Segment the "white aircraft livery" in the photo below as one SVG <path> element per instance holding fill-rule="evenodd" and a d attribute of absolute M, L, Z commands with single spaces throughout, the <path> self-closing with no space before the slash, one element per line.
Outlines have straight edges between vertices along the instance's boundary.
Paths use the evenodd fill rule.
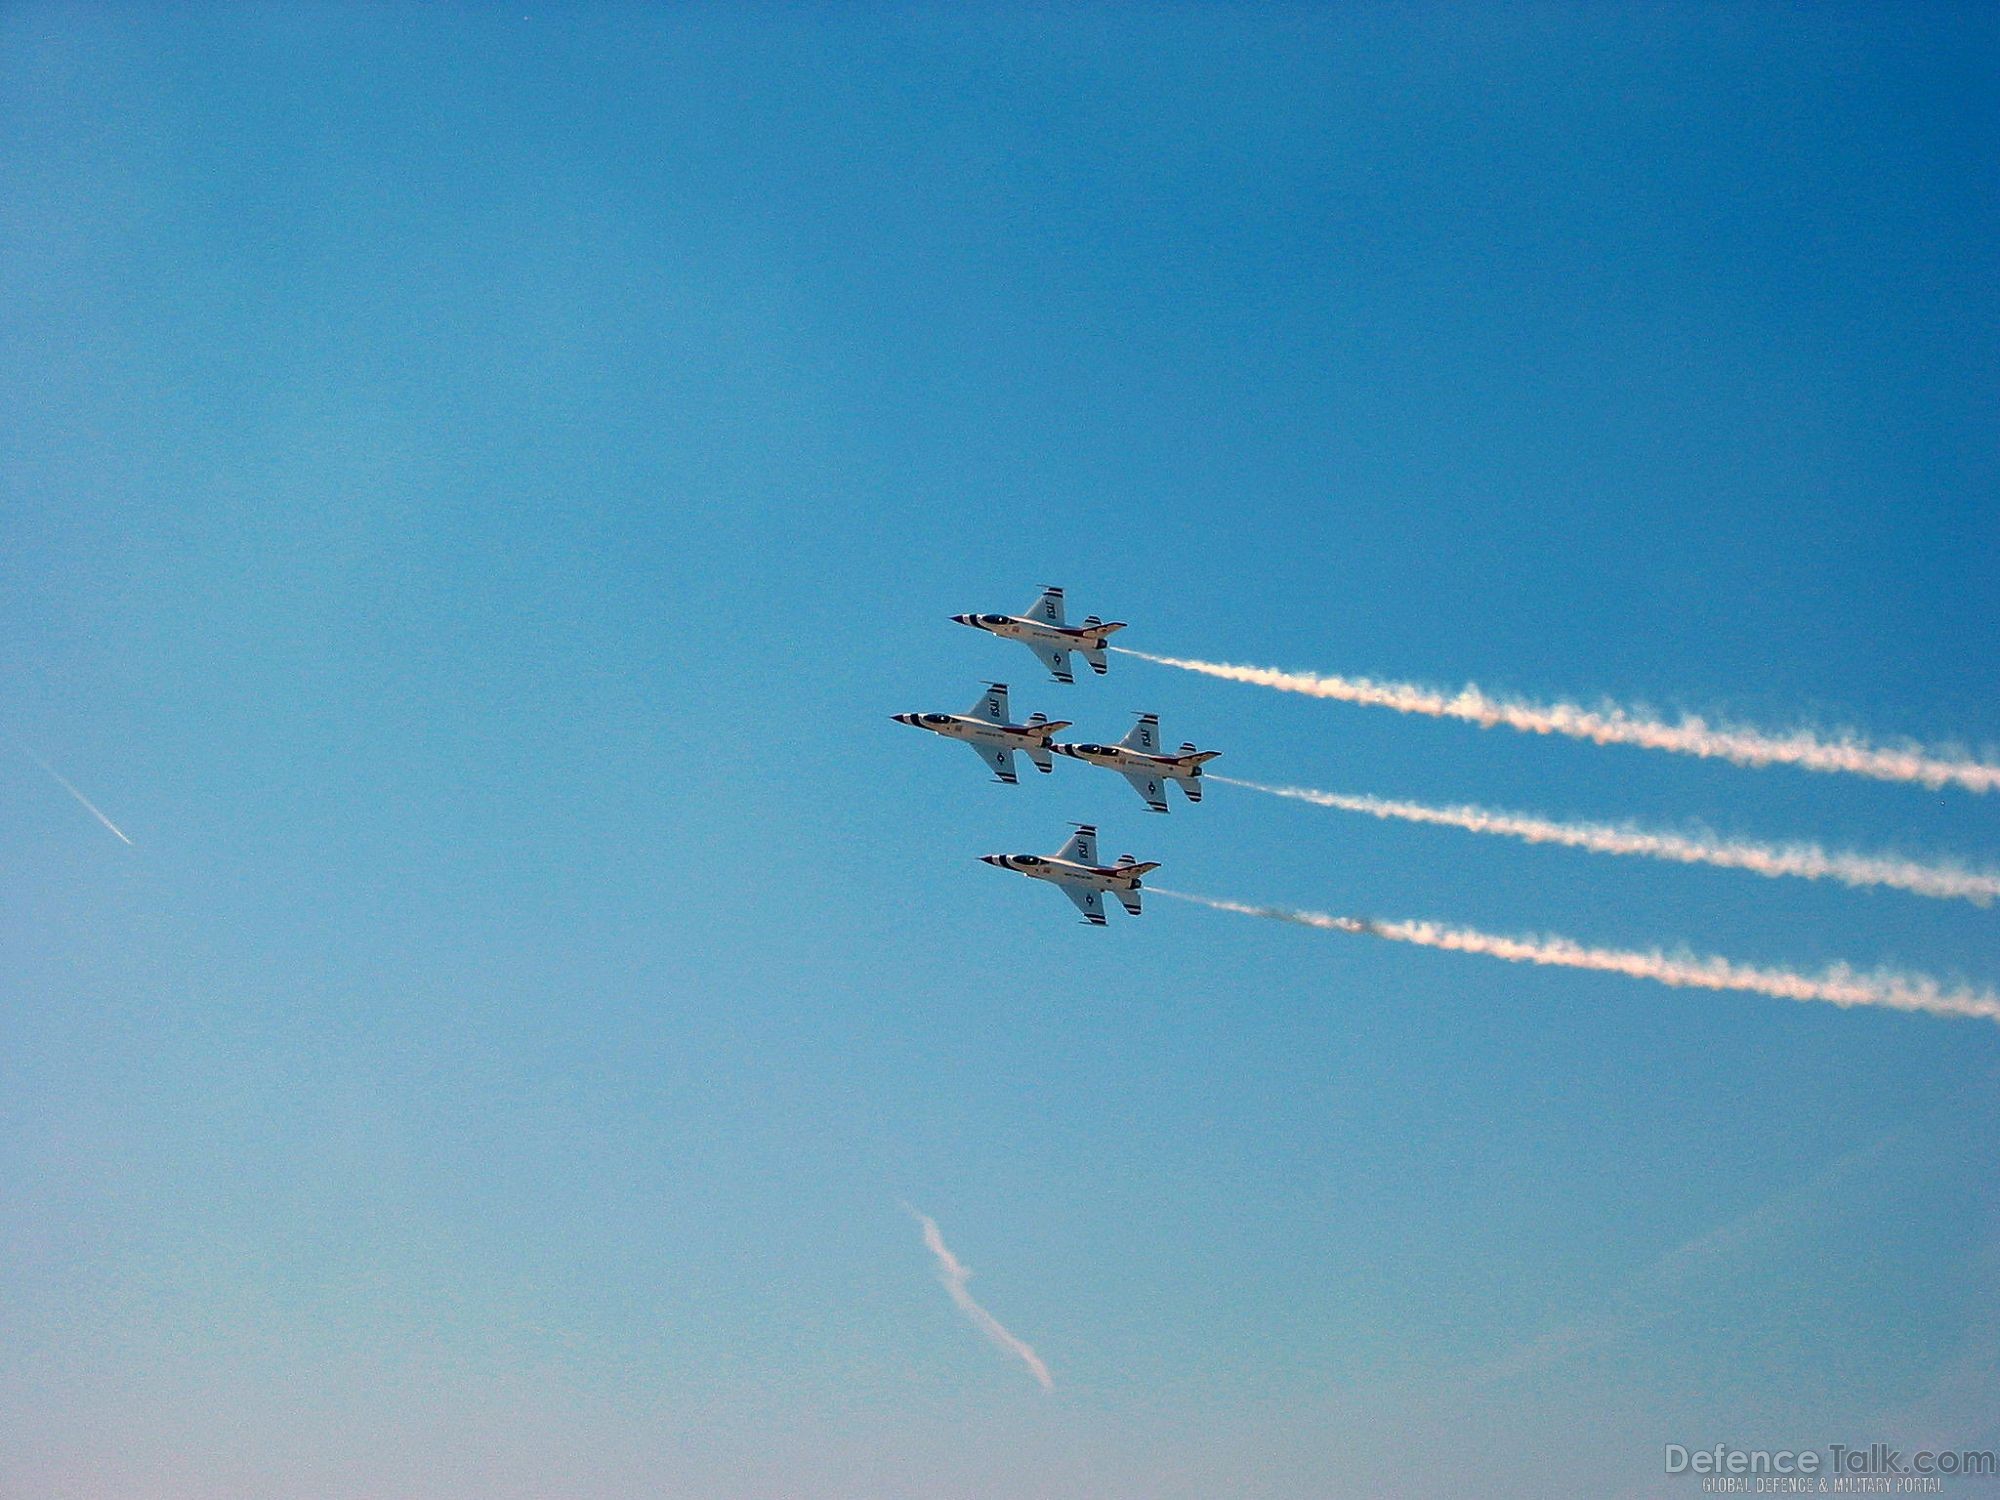
<path fill-rule="evenodd" d="M 1089 825 L 1075 825 L 1075 832 L 1056 855 L 995 854 L 980 856 L 982 862 L 1056 884 L 1081 911 L 1087 925 L 1106 926 L 1103 896 L 1107 892 L 1113 893 L 1132 916 L 1141 914 L 1141 876 L 1159 867 L 1157 862 L 1139 862 L 1130 854 L 1121 855 L 1117 863 L 1109 867 L 1097 865 L 1096 829 Z"/>
<path fill-rule="evenodd" d="M 1221 753 L 1199 751 L 1192 743 L 1183 743 L 1177 754 L 1161 754 L 1158 716 L 1146 712 L 1115 747 L 1092 743 L 1056 744 L 1050 747 L 1057 753 L 1114 770 L 1123 776 L 1146 801 L 1152 812 L 1169 812 L 1163 786 L 1170 780 L 1178 784 L 1191 802 L 1200 802 L 1202 766 Z"/>
<path fill-rule="evenodd" d="M 1023 751 L 1040 772 L 1047 773 L 1053 770 L 1048 737 L 1069 725 L 1069 721 L 1052 721 L 1037 713 L 1022 725 L 1009 722 L 1007 683 L 991 683 L 967 714 L 899 713 L 892 720 L 967 743 L 1003 784 L 1016 784 L 1014 751 Z"/>
<path fill-rule="evenodd" d="M 1070 662 L 1071 651 L 1082 655 L 1097 674 L 1107 673 L 1106 641 L 1111 634 L 1126 627 L 1123 622 L 1105 622 L 1092 615 L 1079 626 L 1065 625 L 1063 589 L 1052 586 L 1045 588 L 1026 614 L 1018 616 L 994 614 L 964 614 L 951 616 L 952 621 L 1024 643 L 1047 666 L 1057 681 L 1067 684 L 1074 682 Z"/>

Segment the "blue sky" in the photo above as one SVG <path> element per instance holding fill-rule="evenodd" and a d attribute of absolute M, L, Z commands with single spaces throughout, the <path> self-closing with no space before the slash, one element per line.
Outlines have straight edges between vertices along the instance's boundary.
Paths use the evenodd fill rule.
<path fill-rule="evenodd" d="M 1257 1496 L 1658 1494 L 1663 1444 L 2000 1443 L 1994 1028 L 1505 966 L 1156 903 L 1100 932 L 975 854 L 1050 848 L 1086 817 L 1181 890 L 1814 967 L 1842 960 L 2000 979 L 1991 910 L 1382 826 L 1223 788 L 1164 819 L 1081 765 L 1009 790 L 887 715 L 967 705 L 986 680 L 1102 739 L 1144 708 L 1248 778 L 1995 862 L 2000 812 L 1978 797 L 1485 733 L 1194 678 L 1127 659 L 1069 689 L 947 614 L 1022 607 L 1048 581 L 1148 650 L 1996 745 L 1996 22 L 1976 8 L 777 9 L 62 8 L 0 13 L 0 422 L 5 722 L 133 837 L 121 846 L 24 755 L 0 775 L 0 1184 L 15 1245 L 0 1269 L 2 1490 L 49 1495 Z M 1048 1361 L 1053 1392 L 978 1338 L 939 1287 L 904 1201 L 935 1217 L 983 1303 Z"/>

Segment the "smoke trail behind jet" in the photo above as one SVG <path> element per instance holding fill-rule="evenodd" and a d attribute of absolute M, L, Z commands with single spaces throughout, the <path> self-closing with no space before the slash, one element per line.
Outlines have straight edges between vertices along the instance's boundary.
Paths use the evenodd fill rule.
<path fill-rule="evenodd" d="M 1381 921 L 1272 906 L 1257 906 L 1147 886 L 1150 892 L 1220 910 L 1319 929 L 1366 935 L 1435 949 L 1482 954 L 1508 961 L 1621 974 L 1675 987 L 1755 993 L 1781 999 L 1829 1003 L 1843 1007 L 1864 1006 L 2000 1021 L 2000 993 L 1961 985 L 1948 987 L 1931 977 L 1884 970 L 1864 972 L 1840 964 L 1816 974 L 1744 965 L 1717 957 L 1588 947 L 1560 937 L 1509 937 L 1427 921 Z"/>
<path fill-rule="evenodd" d="M 1628 745 L 1758 767 L 1786 765 L 1817 772 L 1849 774 L 1937 789 L 1951 784 L 1979 794 L 2000 789 L 2000 763 L 1935 754 L 1915 746 L 1895 748 L 1875 746 L 1850 733 L 1830 740 L 1804 729 L 1776 735 L 1741 726 L 1719 726 L 1691 714 L 1671 723 L 1612 704 L 1593 709 L 1562 702 L 1550 704 L 1495 698 L 1470 685 L 1454 694 L 1409 684 L 1161 656 L 1113 646 L 1110 650 L 1184 670 L 1299 694 L 1466 722 L 1485 728 L 1504 726 L 1528 733 L 1561 735 L 1604 745 Z"/>
<path fill-rule="evenodd" d="M 1770 878 L 1790 877 L 1838 881 L 1854 888 L 1889 887 L 1939 899 L 1962 899 L 1985 907 L 2000 896 L 2000 871 L 1968 869 L 1954 865 L 1824 850 L 1815 844 L 1800 842 L 1775 845 L 1712 836 L 1651 831 L 1627 825 L 1559 821 L 1466 805 L 1438 806 L 1408 801 L 1263 784 L 1208 772 L 1207 779 L 1279 797 L 1390 820 L 1449 827 L 1601 853 L 1749 871 Z"/>
<path fill-rule="evenodd" d="M 32 750 L 17 740 L 17 747 L 47 773 L 108 830 L 130 847 L 134 842 L 77 788 Z"/>
<path fill-rule="evenodd" d="M 965 1286 L 972 1273 L 948 1249 L 934 1220 L 906 1204 L 905 1208 L 919 1221 L 926 1246 L 938 1260 L 939 1278 L 952 1300 L 980 1332 L 998 1347 L 1022 1360 L 1044 1390 L 1052 1389 L 1053 1383 L 1047 1367 L 1030 1346 L 1013 1334 L 970 1296 Z"/>

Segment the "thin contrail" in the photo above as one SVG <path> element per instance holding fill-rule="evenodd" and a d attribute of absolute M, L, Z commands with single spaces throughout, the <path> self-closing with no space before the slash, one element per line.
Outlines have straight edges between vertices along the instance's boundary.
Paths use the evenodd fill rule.
<path fill-rule="evenodd" d="M 1684 1307 L 1693 1289 L 1699 1291 L 1702 1277 L 1709 1276 L 1770 1235 L 1805 1218 L 1824 1220 L 1829 1202 L 1856 1171 L 1876 1163 L 1904 1131 L 1895 1129 L 1829 1163 L 1801 1182 L 1752 1209 L 1667 1251 L 1617 1292 L 1604 1310 L 1543 1332 L 1470 1376 L 1475 1387 L 1528 1375 L 1652 1326 Z"/>
<path fill-rule="evenodd" d="M 1962 899 L 1984 907 L 2000 897 L 2000 871 L 1967 869 L 1956 865 L 1826 850 L 1807 841 L 1773 845 L 1706 835 L 1658 832 L 1627 825 L 1559 821 L 1466 805 L 1438 805 L 1297 787 L 1275 786 L 1208 773 L 1207 779 L 1271 795 L 1390 820 L 1449 827 L 1602 853 L 1749 871 L 1770 878 L 1832 879 L 1856 888 L 1889 887 L 1940 899 Z"/>
<path fill-rule="evenodd" d="M 970 1296 L 965 1286 L 973 1272 L 956 1258 L 945 1244 L 934 1220 L 905 1203 L 906 1208 L 921 1225 L 925 1244 L 938 1260 L 939 1278 L 952 1300 L 980 1332 L 998 1347 L 1022 1360 L 1045 1391 L 1052 1389 L 1053 1383 L 1047 1367 L 1030 1346 L 1013 1334 Z"/>
<path fill-rule="evenodd" d="M 78 789 L 39 755 L 22 742 L 16 740 L 17 747 L 46 772 L 66 790 L 109 831 L 130 847 L 134 842 Z"/>
<path fill-rule="evenodd" d="M 1931 977 L 1884 970 L 1861 972 L 1842 964 L 1814 974 L 1745 965 L 1717 957 L 1589 947 L 1561 937 L 1509 937 L 1427 921 L 1389 921 L 1341 916 L 1274 906 L 1259 906 L 1149 887 L 1153 893 L 1226 911 L 1320 929 L 1367 935 L 1431 948 L 1483 954 L 1508 961 L 1621 974 L 1676 987 L 1745 992 L 1798 1001 L 1824 1002 L 1844 1007 L 1867 1006 L 2000 1021 L 2000 993 L 1961 985 L 1948 987 Z"/>
<path fill-rule="evenodd" d="M 1484 728 L 1503 725 L 1523 732 L 1561 735 L 1605 745 L 1630 745 L 1756 767 L 1787 765 L 1813 771 L 1850 774 L 1933 788 L 1955 785 L 1978 794 L 2000 789 L 2000 764 L 1961 756 L 1940 755 L 1916 746 L 1892 748 L 1873 745 L 1851 733 L 1830 740 L 1804 729 L 1777 735 L 1742 726 L 1712 725 L 1700 716 L 1686 715 L 1673 724 L 1614 704 L 1592 709 L 1565 702 L 1546 704 L 1495 698 L 1471 684 L 1454 694 L 1410 684 L 1162 656 L 1113 646 L 1114 651 L 1183 670 L 1305 695 L 1472 723 Z"/>
<path fill-rule="evenodd" d="M 1970 1155 L 1979 1151 L 1980 1130 L 1966 1130 L 1969 1105 L 1978 1124 L 1989 1124 L 1985 1108 L 2000 1074 L 1991 1070 L 1934 1098 L 1925 1111 L 1826 1164 L 1775 1196 L 1665 1252 L 1617 1291 L 1604 1309 L 1541 1334 L 1470 1375 L 1474 1387 L 1529 1374 L 1649 1327 L 1692 1306 L 1706 1282 L 1753 1252 L 1768 1254 L 1772 1237 L 1810 1225 L 1823 1234 L 1831 1228 L 1830 1218 L 1867 1213 L 1872 1195 L 1853 1180 L 1860 1174 L 1910 1170 L 1912 1153 L 1934 1165 L 1938 1154 L 1953 1147 Z M 1956 1122 L 1938 1138 L 1939 1121 Z"/>

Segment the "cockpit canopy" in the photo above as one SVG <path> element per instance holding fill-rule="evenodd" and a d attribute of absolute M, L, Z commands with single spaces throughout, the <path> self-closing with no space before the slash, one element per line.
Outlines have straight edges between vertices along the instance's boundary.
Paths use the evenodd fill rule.
<path fill-rule="evenodd" d="M 1015 856 L 1015 863 L 1025 866 L 1039 866 L 1045 863 L 1044 859 L 1038 856 L 1028 855 Z"/>
<path fill-rule="evenodd" d="M 1006 623 L 1007 617 L 996 614 L 985 614 L 978 617 L 981 624 L 995 625 Z"/>
<path fill-rule="evenodd" d="M 951 716 L 939 713 L 921 714 L 921 721 L 926 724 L 943 725 L 951 722 Z"/>

